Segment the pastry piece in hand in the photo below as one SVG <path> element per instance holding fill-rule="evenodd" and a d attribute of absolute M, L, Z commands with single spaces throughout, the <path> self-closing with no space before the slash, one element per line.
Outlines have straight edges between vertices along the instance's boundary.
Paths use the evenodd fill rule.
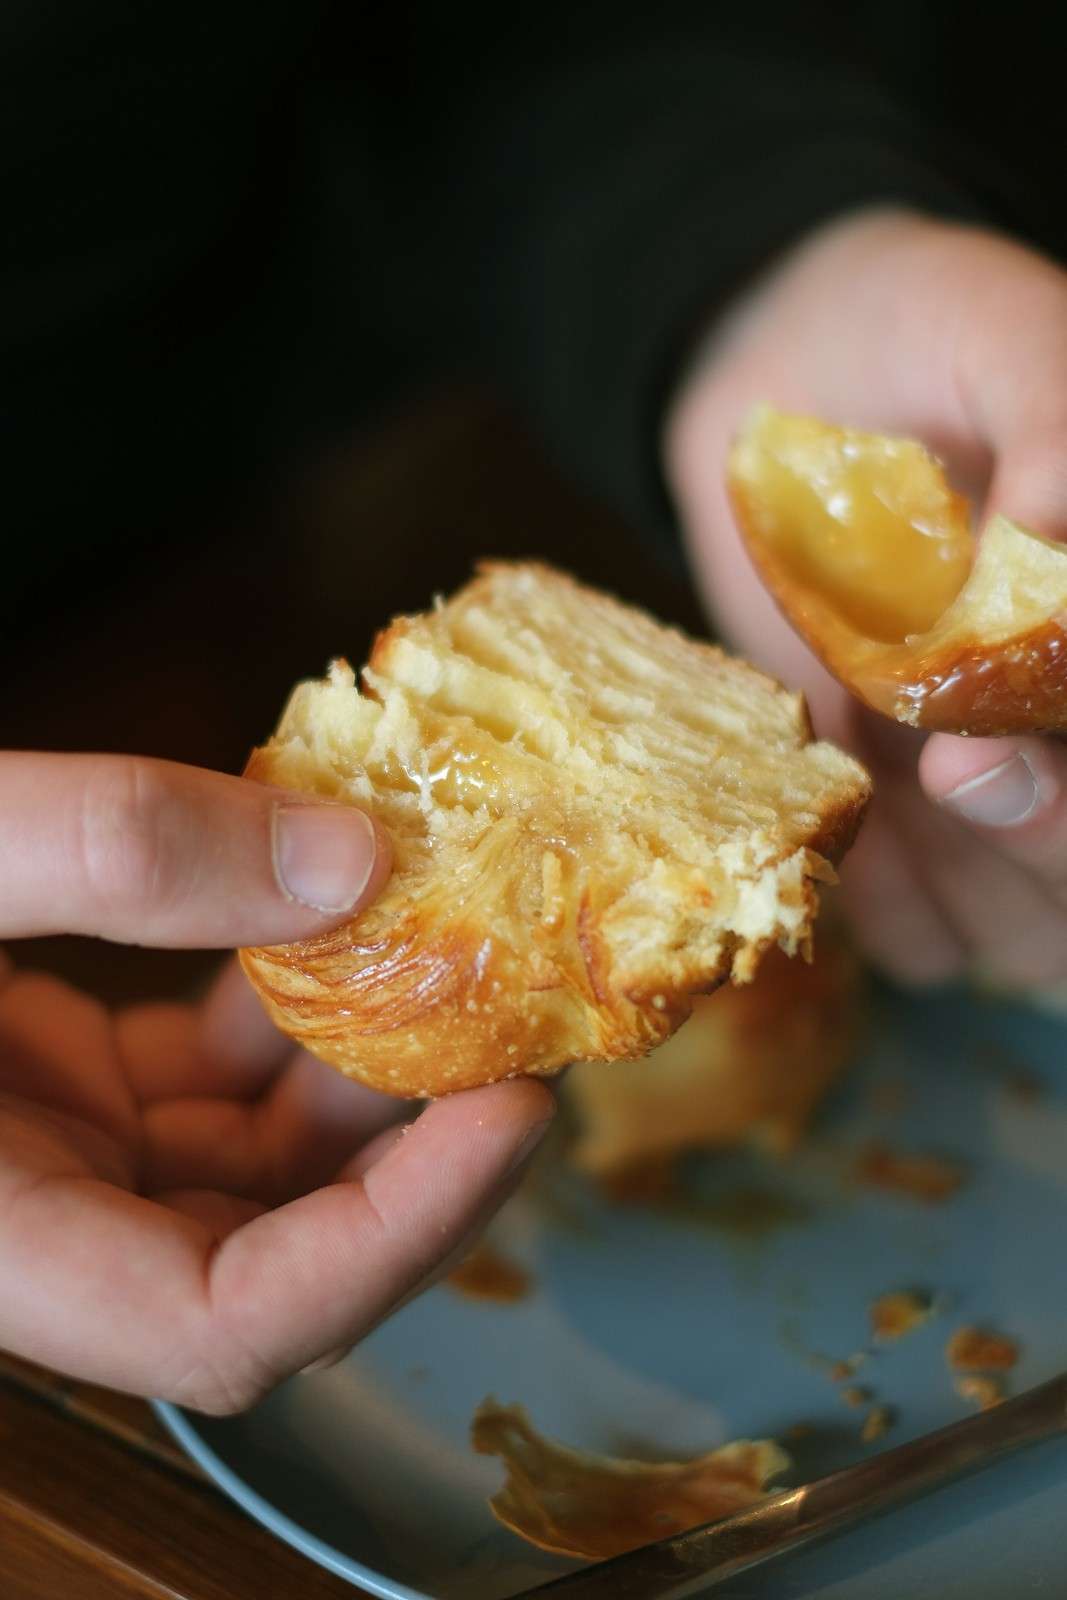
<path fill-rule="evenodd" d="M 640 1057 L 666 1038 L 689 1013 L 692 995 L 728 977 L 747 982 L 765 950 L 806 951 L 817 906 L 815 884 L 852 839 L 869 792 L 868 776 L 850 756 L 813 740 L 804 703 L 752 668 L 540 565 L 489 564 L 461 593 L 427 614 L 398 619 L 377 639 L 360 691 L 347 664 L 335 663 L 327 679 L 297 687 L 273 739 L 250 758 L 249 777 L 368 808 L 390 831 L 396 864 L 389 885 L 372 906 L 336 930 L 293 945 L 243 950 L 242 965 L 278 1025 L 314 1053 L 379 1090 L 403 1096 L 434 1096 L 522 1073 L 551 1074 L 571 1061 Z"/>
<path fill-rule="evenodd" d="M 765 1497 L 767 1481 L 790 1469 L 789 1457 L 771 1440 L 734 1441 L 689 1462 L 649 1462 L 604 1456 L 569 1448 L 537 1433 L 521 1405 L 504 1406 L 488 1398 L 475 1414 L 471 1440 L 476 1451 L 501 1457 L 508 1471 L 505 1485 L 489 1502 L 495 1517 L 512 1531 L 543 1549 L 599 1561 L 731 1514 Z"/>
<path fill-rule="evenodd" d="M 975 542 L 966 501 L 949 489 L 940 466 L 919 444 L 849 430 L 760 408 L 748 420 L 732 452 L 727 479 L 737 518 L 755 567 L 782 611 L 823 662 L 850 690 L 876 711 L 918 728 L 982 735 L 1065 730 L 1067 726 L 1067 547 L 1030 533 L 998 514 Z"/>
<path fill-rule="evenodd" d="M 596 1062 L 579 1065 L 568 1075 L 564 1093 L 577 1116 L 579 1131 L 572 1153 L 575 1164 L 625 1195 L 637 1191 L 684 1152 L 754 1143 L 783 1154 L 798 1142 L 823 1095 L 845 1067 L 855 1043 L 863 985 L 860 962 L 840 936 L 820 924 L 813 964 L 789 960 L 778 950 L 766 956 L 751 986 L 723 988 L 712 995 L 696 997 L 692 1017 L 647 1059 L 606 1067 Z"/>

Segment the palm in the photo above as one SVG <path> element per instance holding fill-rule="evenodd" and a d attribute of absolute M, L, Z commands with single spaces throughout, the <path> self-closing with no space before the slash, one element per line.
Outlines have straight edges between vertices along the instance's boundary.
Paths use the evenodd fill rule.
<path fill-rule="evenodd" d="M 391 1127 L 404 1107 L 343 1078 L 292 1047 L 267 1025 L 231 968 L 203 1008 L 153 1004 L 113 1015 L 88 997 L 44 975 L 16 974 L 0 990 L 0 1281 L 20 1287 L 0 1305 L 0 1344 L 94 1380 L 222 1411 L 247 1404 L 290 1371 L 359 1336 L 463 1238 L 486 1203 L 480 1161 L 544 1091 L 532 1084 L 456 1097 L 427 1112 L 401 1148 Z"/>

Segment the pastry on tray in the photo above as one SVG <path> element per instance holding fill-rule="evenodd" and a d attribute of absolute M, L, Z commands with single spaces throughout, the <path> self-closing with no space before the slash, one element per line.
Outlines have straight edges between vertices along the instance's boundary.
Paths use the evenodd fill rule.
<path fill-rule="evenodd" d="M 849 1063 L 858 1035 L 864 989 L 861 963 L 839 932 L 824 922 L 819 926 L 813 963 L 789 960 L 778 950 L 767 955 L 751 986 L 725 986 L 713 994 L 695 998 L 693 1016 L 646 1060 L 606 1065 L 586 1063 L 569 1073 L 565 1095 L 575 1114 L 578 1132 L 570 1153 L 575 1164 L 624 1196 L 655 1192 L 658 1183 L 667 1181 L 676 1157 L 683 1153 L 753 1144 L 773 1154 L 786 1154 L 802 1138 L 819 1103 Z"/>

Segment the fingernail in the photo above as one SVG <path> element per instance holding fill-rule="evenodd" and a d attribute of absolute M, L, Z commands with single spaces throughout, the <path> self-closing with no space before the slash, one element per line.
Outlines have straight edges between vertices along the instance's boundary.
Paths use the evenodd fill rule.
<path fill-rule="evenodd" d="M 369 816 L 357 808 L 340 805 L 308 805 L 278 805 L 273 816 L 273 854 L 276 879 L 286 896 L 323 913 L 334 914 L 351 909 L 366 888 L 374 868 L 377 845 L 375 829 Z"/>
<path fill-rule="evenodd" d="M 1036 807 L 1039 796 L 1038 784 L 1032 769 L 1022 753 L 1016 753 L 990 770 L 965 781 L 945 796 L 942 803 L 968 821 L 984 826 L 1003 827 L 1019 825 L 1029 817 Z"/>

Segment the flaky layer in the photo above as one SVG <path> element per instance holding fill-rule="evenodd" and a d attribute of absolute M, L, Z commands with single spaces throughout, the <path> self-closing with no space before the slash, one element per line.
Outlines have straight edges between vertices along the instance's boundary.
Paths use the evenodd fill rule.
<path fill-rule="evenodd" d="M 297 687 L 274 738 L 250 759 L 249 776 L 361 804 L 378 815 L 394 839 L 394 876 L 375 905 L 334 932 L 295 945 L 242 951 L 243 966 L 278 1024 L 318 1055 L 378 1088 L 400 1095 L 435 1095 L 521 1073 L 552 1073 L 570 1061 L 638 1057 L 666 1037 L 688 1015 L 691 995 L 731 974 L 743 981 L 772 944 L 792 953 L 806 945 L 817 903 L 814 885 L 850 840 L 867 797 L 868 779 L 856 762 L 812 738 L 803 702 L 752 670 L 540 565 L 490 565 L 454 599 L 423 616 L 399 619 L 378 638 L 360 692 L 349 667 L 337 662 L 326 680 Z"/>

